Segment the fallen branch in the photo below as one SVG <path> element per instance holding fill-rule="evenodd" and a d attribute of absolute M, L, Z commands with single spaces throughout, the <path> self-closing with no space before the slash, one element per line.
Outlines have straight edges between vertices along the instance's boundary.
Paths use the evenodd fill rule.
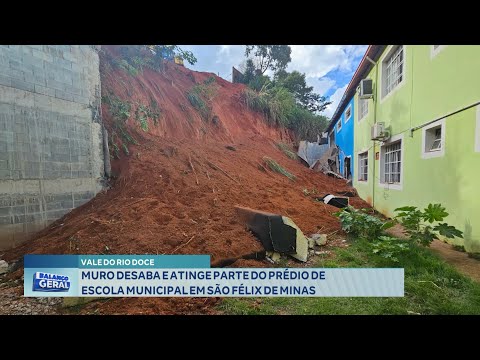
<path fill-rule="evenodd" d="M 206 170 L 206 174 L 208 179 L 211 180 L 209 174 L 208 170 Z"/>
<path fill-rule="evenodd" d="M 189 163 L 191 168 L 195 175 L 196 180 L 196 184 L 199 185 L 198 177 L 196 172 L 192 163 L 190 153 L 189 156 Z"/>
<path fill-rule="evenodd" d="M 337 230 L 329 234 L 327 234 L 327 237 L 333 235 L 341 230 Z"/>
<path fill-rule="evenodd" d="M 189 244 L 195 237 L 195 235 L 193 236 L 185 243 L 177 247 L 171 254 L 175 253 L 176 251 L 185 246 Z"/>
<path fill-rule="evenodd" d="M 211 162 L 207 160 L 207 163 L 211 166 L 212 166 L 216 169 L 220 171 L 224 174 L 229 178 L 238 184 L 241 185 L 238 181 L 231 176 L 224 170 L 218 166 Z"/>

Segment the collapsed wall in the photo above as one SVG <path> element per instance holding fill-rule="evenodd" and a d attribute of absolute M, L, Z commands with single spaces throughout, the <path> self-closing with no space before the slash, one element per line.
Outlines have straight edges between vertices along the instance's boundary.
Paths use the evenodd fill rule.
<path fill-rule="evenodd" d="M 100 107 L 100 86 L 99 59 L 96 47 L 87 45 L 0 45 L 0 250 L 15 246 L 26 240 L 35 232 L 43 228 L 66 213 L 93 198 L 102 188 L 101 181 L 104 174 L 104 161 Z"/>

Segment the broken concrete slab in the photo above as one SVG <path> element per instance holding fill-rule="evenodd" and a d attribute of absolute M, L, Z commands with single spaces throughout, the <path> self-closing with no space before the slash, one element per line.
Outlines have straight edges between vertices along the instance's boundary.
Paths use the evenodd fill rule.
<path fill-rule="evenodd" d="M 239 221 L 244 223 L 247 227 L 261 242 L 266 251 L 274 251 L 280 253 L 286 253 L 301 261 L 306 261 L 308 254 L 308 241 L 303 233 L 290 218 L 283 216 L 262 211 L 239 206 L 235 206 Z"/>
<path fill-rule="evenodd" d="M 288 217 L 282 216 L 283 221 L 285 225 L 295 229 L 296 231 L 296 253 L 289 255 L 303 262 L 307 262 L 308 252 L 308 242 L 307 238 L 296 224 Z"/>
<path fill-rule="evenodd" d="M 8 270 L 8 263 L 4 260 L 0 260 L 0 274 L 3 274 L 7 272 Z"/>
<path fill-rule="evenodd" d="M 334 206 L 338 208 L 344 208 L 348 206 L 349 206 L 349 197 L 337 196 L 330 194 L 327 195 L 323 196 L 324 197 L 317 198 L 317 200 L 322 201 L 326 204 L 328 204 Z"/>
<path fill-rule="evenodd" d="M 281 258 L 281 254 L 277 252 L 273 251 L 274 252 L 267 252 L 266 255 L 269 259 L 273 261 L 273 263 L 277 263 L 279 262 Z"/>
<path fill-rule="evenodd" d="M 315 245 L 315 240 L 311 238 L 308 238 L 308 247 L 309 249 L 313 249 Z"/>
<path fill-rule="evenodd" d="M 316 245 L 321 246 L 325 245 L 327 242 L 327 235 L 325 234 L 315 234 L 311 235 L 311 237 L 315 242 Z"/>

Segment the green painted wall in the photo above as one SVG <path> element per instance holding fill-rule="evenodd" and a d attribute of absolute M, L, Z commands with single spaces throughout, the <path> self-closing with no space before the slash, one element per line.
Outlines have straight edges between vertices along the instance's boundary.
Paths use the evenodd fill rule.
<path fill-rule="evenodd" d="M 443 156 L 431 158 L 422 158 L 422 145 L 423 129 L 415 130 L 412 135 L 410 129 L 424 124 L 467 106 L 480 101 L 480 46 L 444 46 L 436 55 L 432 57 L 432 45 L 425 45 L 410 46 L 404 45 L 404 78 L 401 84 L 385 98 L 381 97 L 382 73 L 382 60 L 388 54 L 390 47 L 386 49 L 367 77 L 374 80 L 377 101 L 369 100 L 369 113 L 361 121 L 355 113 L 355 127 L 354 150 L 355 155 L 354 184 L 360 195 L 381 212 L 392 217 L 394 208 L 406 205 L 423 207 L 430 203 L 442 203 L 450 214 L 446 221 L 464 232 L 465 240 L 455 239 L 454 243 L 464 245 L 468 252 L 480 252 L 480 151 L 475 150 L 475 139 L 480 137 L 480 128 L 477 128 L 477 114 L 480 110 L 477 106 L 445 118 L 444 123 L 445 136 Z M 376 122 L 383 121 L 390 128 L 392 135 L 403 136 L 403 169 L 401 189 L 380 186 L 380 160 L 375 160 L 375 153 L 379 151 L 381 143 L 370 141 L 370 128 L 374 123 L 376 117 Z M 369 149 L 369 177 L 367 182 L 358 182 L 358 153 Z M 359 110 L 357 93 L 355 97 L 355 109 Z"/>

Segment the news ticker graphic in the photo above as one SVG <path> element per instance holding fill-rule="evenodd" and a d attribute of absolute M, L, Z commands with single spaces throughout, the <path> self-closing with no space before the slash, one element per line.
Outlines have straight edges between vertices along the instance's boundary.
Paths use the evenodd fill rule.
<path fill-rule="evenodd" d="M 210 268 L 210 255 L 24 255 L 24 296 L 29 297 L 404 297 L 404 268 Z"/>

